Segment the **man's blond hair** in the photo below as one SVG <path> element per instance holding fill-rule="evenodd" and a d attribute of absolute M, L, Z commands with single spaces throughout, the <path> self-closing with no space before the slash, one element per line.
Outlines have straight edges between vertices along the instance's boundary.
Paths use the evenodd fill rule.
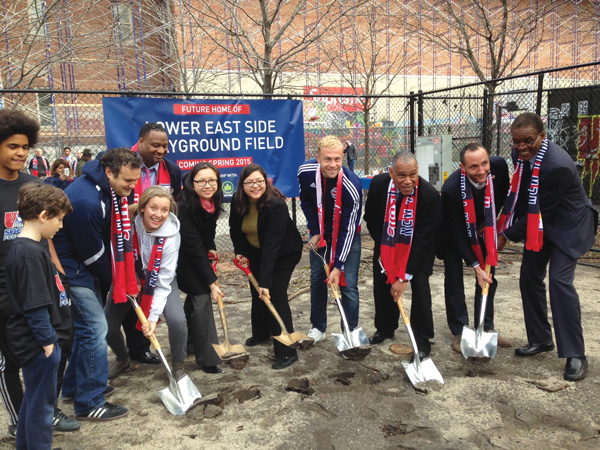
<path fill-rule="evenodd" d="M 341 141 L 337 136 L 329 135 L 324 137 L 319 141 L 319 143 L 317 149 L 317 153 L 319 154 L 322 148 L 324 148 L 339 147 L 343 149 L 343 145 Z"/>

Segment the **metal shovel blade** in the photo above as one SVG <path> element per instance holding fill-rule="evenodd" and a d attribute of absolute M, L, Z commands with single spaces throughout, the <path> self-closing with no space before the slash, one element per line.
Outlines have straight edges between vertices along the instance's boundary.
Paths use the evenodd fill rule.
<path fill-rule="evenodd" d="M 220 358 L 224 361 L 229 361 L 236 358 L 241 357 L 246 357 L 248 354 L 243 346 L 239 344 L 232 345 L 227 342 L 222 343 L 224 344 L 211 344 Z"/>
<path fill-rule="evenodd" d="M 401 362 L 411 383 L 416 387 L 420 383 L 431 381 L 436 381 L 444 385 L 444 381 L 441 374 L 431 359 L 432 358 L 426 358 L 421 361 L 417 354 L 416 353 L 412 363 L 405 362 Z"/>
<path fill-rule="evenodd" d="M 370 345 L 369 340 L 366 334 L 361 327 L 358 327 L 348 334 L 350 335 L 348 337 L 346 333 L 332 333 L 334 340 L 336 346 L 340 352 L 359 347 L 362 345 Z"/>
<path fill-rule="evenodd" d="M 285 345 L 292 348 L 301 348 L 309 342 L 315 342 L 305 334 L 300 332 L 294 332 L 290 333 L 286 331 L 282 321 L 280 325 L 283 325 L 281 334 L 277 336 L 273 336 L 273 338 Z"/>
<path fill-rule="evenodd" d="M 462 353 L 465 358 L 474 357 L 485 357 L 492 358 L 496 355 L 498 343 L 498 332 L 494 331 L 486 332 L 482 331 L 481 327 L 475 330 L 465 326 L 464 325 L 461 340 L 461 349 Z"/>
<path fill-rule="evenodd" d="M 197 400 L 202 398 L 201 394 L 191 380 L 188 375 L 183 376 L 180 380 L 176 381 L 173 376 L 169 373 L 169 385 L 168 387 L 158 391 L 158 395 L 169 412 L 174 415 L 185 415 L 188 410 L 194 405 Z"/>

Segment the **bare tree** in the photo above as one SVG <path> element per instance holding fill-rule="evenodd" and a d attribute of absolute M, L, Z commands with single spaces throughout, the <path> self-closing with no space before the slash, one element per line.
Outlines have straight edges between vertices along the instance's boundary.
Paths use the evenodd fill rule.
<path fill-rule="evenodd" d="M 335 0 L 316 1 L 302 0 L 291 2 L 280 0 L 195 0 L 184 3 L 183 8 L 187 8 L 194 23 L 204 34 L 222 53 L 220 61 L 221 65 L 232 60 L 237 64 L 239 72 L 246 73 L 260 88 L 263 94 L 270 94 L 276 91 L 284 72 L 292 72 L 303 73 L 307 65 L 304 56 L 306 51 L 331 30 L 329 24 L 336 21 L 338 17 Z M 318 67 L 312 69 L 317 71 Z"/>
<path fill-rule="evenodd" d="M 467 62 L 477 77 L 482 81 L 489 81 L 486 85 L 489 95 L 493 96 L 499 83 L 492 80 L 515 74 L 531 53 L 536 52 L 544 38 L 544 18 L 562 1 L 532 0 L 446 0 L 440 1 L 422 0 L 420 14 L 414 9 L 412 17 L 421 17 L 421 21 L 414 20 L 409 23 L 413 30 L 427 42 L 449 52 L 459 55 Z M 493 128 L 488 125 L 492 123 L 494 104 L 488 101 L 487 109 L 484 113 L 484 120 L 488 127 L 484 144 L 489 148 Z M 414 4 L 407 7 L 413 8 Z"/>
<path fill-rule="evenodd" d="M 377 0 L 369 0 L 351 9 L 344 9 L 345 0 L 338 0 L 340 10 L 344 11 L 339 24 L 339 30 L 343 35 L 323 46 L 331 70 L 339 72 L 344 82 L 353 88 L 364 115 L 364 154 L 364 173 L 368 175 L 370 168 L 370 144 L 372 120 L 381 95 L 388 94 L 394 81 L 407 64 L 416 61 L 417 55 L 408 55 L 406 42 L 408 36 L 396 37 L 390 28 L 390 19 L 399 13 L 399 6 L 382 3 Z"/>
<path fill-rule="evenodd" d="M 64 71 L 73 71 L 76 64 L 78 68 L 90 64 L 103 64 L 110 58 L 113 30 L 112 11 L 100 0 L 81 0 L 77 2 L 49 1 L 33 0 L 6 2 L 1 14 L 5 43 L 0 50 L 0 70 L 3 88 L 28 88 L 46 86 L 66 89 L 70 88 L 69 81 L 73 79 L 73 72 L 64 77 Z M 55 77 L 62 82 L 60 86 L 53 86 Z"/>

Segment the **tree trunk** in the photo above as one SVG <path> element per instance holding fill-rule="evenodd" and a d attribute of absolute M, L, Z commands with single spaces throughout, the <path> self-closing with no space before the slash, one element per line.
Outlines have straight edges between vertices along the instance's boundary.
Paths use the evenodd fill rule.
<path fill-rule="evenodd" d="M 367 105 L 364 110 L 364 129 L 365 133 L 364 142 L 364 176 L 369 176 L 370 152 L 370 109 Z"/>

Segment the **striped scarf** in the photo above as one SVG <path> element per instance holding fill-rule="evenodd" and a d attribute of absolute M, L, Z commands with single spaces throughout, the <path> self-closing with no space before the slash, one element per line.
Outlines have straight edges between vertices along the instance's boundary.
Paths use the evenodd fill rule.
<path fill-rule="evenodd" d="M 540 209 L 538 192 L 539 188 L 540 167 L 548 147 L 548 139 L 544 139 L 541 147 L 538 151 L 535 158 L 529 190 L 526 241 L 525 246 L 527 250 L 532 250 L 538 252 L 542 249 L 543 243 L 543 223 Z M 519 157 L 511 182 L 509 193 L 498 223 L 498 232 L 502 233 L 513 225 L 515 209 L 518 199 L 524 164 L 529 164 L 529 161 L 524 161 Z"/>
<path fill-rule="evenodd" d="M 138 289 L 133 256 L 131 225 L 129 216 L 127 198 L 117 196 L 111 186 L 110 190 L 112 199 L 113 213 L 111 217 L 111 247 L 113 282 L 113 298 L 116 303 L 123 303 L 128 301 L 126 295 L 137 296 Z"/>

